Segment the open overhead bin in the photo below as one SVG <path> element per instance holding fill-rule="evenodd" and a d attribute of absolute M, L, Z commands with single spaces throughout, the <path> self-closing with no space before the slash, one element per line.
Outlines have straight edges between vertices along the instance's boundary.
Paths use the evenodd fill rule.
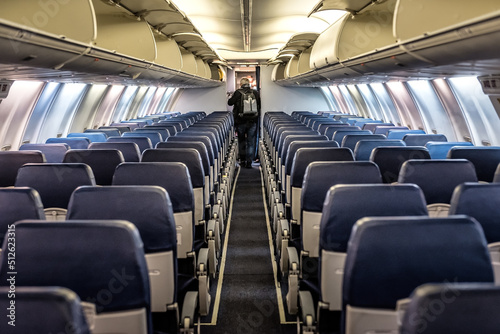
<path fill-rule="evenodd" d="M 204 41 L 199 45 L 189 45 L 184 49 L 195 57 L 194 53 L 202 55 L 203 69 L 199 75 L 197 71 L 184 72 L 181 52 L 175 38 L 163 32 L 170 23 L 170 19 L 186 26 L 183 32 L 197 34 L 195 28 L 182 13 L 165 1 L 129 1 L 71 0 L 51 2 L 4 0 L 0 14 L 0 68 L 3 78 L 15 78 L 50 80 L 109 82 L 193 87 L 220 86 L 219 76 L 212 81 L 208 62 L 218 59 L 217 55 Z"/>

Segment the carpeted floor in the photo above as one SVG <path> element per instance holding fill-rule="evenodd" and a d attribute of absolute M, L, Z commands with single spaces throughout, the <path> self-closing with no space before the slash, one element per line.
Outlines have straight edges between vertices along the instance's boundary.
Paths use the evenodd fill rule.
<path fill-rule="evenodd" d="M 260 172 L 258 166 L 251 168 L 242 168 L 238 177 L 235 190 L 232 216 L 230 225 L 226 260 L 221 293 L 220 305 L 215 325 L 202 325 L 200 333 L 235 334 L 260 333 L 296 333 L 296 326 L 292 324 L 281 325 L 269 245 L 269 241 L 262 195 Z"/>

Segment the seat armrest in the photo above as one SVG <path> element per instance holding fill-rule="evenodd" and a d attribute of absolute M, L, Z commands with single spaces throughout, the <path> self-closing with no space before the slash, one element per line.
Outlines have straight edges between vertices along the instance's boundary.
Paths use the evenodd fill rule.
<path fill-rule="evenodd" d="M 190 291 L 186 293 L 183 304 L 181 316 L 181 333 L 194 333 L 193 329 L 195 322 L 195 317 L 197 306 L 198 292 L 194 291 Z"/>

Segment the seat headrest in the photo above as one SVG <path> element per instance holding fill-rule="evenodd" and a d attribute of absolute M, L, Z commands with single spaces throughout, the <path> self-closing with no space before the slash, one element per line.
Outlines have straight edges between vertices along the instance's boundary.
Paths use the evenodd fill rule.
<path fill-rule="evenodd" d="M 458 146 L 473 146 L 473 144 L 469 142 L 432 142 L 432 141 L 425 144 L 426 148 L 428 149 L 432 159 L 446 159 L 449 152 L 451 148 Z"/>
<path fill-rule="evenodd" d="M 188 148 L 193 148 L 197 150 L 200 155 L 201 161 L 203 165 L 204 172 L 206 176 L 210 174 L 210 166 L 211 166 L 208 154 L 207 148 L 203 142 L 195 141 L 171 141 L 167 142 L 161 142 L 156 145 L 156 149 L 162 149 L 175 148 L 179 149 Z"/>
<path fill-rule="evenodd" d="M 137 144 L 141 153 L 143 152 L 147 149 L 149 149 L 153 147 L 150 138 L 146 137 L 136 136 L 128 136 L 124 137 L 109 137 L 107 141 L 108 142 L 132 142 Z"/>
<path fill-rule="evenodd" d="M 150 253 L 176 250 L 176 233 L 172 205 L 168 194 L 165 189 L 157 186 L 139 186 L 120 186 L 92 187 L 86 186 L 77 188 L 73 193 L 68 206 L 67 220 L 125 220 L 134 224 L 138 229 L 143 241 L 145 253 Z"/>
<path fill-rule="evenodd" d="M 107 142 L 105 143 L 92 143 L 89 145 L 89 149 L 96 150 L 107 150 L 114 149 L 119 150 L 122 154 L 125 162 L 139 162 L 141 154 L 139 147 L 136 143 L 132 142 Z"/>
<path fill-rule="evenodd" d="M 357 220 L 365 217 L 380 216 L 427 216 L 428 213 L 424 196 L 421 190 L 415 185 L 406 184 L 402 185 L 370 184 L 348 185 L 343 184 L 331 187 L 326 196 L 323 207 L 320 229 L 320 249 L 337 252 L 346 252 L 347 248 L 347 244 L 353 227 Z"/>
<path fill-rule="evenodd" d="M 417 159 L 431 159 L 428 151 L 425 147 L 411 146 L 403 146 L 401 147 L 378 147 L 372 150 L 370 160 L 377 164 L 380 170 L 382 177 L 384 183 L 390 183 L 397 182 L 400 170 L 403 163 L 408 160 Z"/>
<path fill-rule="evenodd" d="M 286 157 L 291 143 L 297 141 L 301 141 L 324 142 L 328 142 L 328 138 L 326 136 L 318 135 L 289 135 L 284 138 L 280 152 L 280 157 L 283 164 Z M 336 146 L 329 146 L 332 147 L 338 147 L 338 146 L 337 142 L 336 144 L 335 142 Z"/>
<path fill-rule="evenodd" d="M 304 140 L 302 138 L 304 137 L 300 137 L 296 140 L 291 141 L 289 145 L 283 150 L 282 155 L 282 163 L 285 167 L 285 174 L 290 175 L 292 169 L 292 165 L 297 151 L 301 148 L 312 147 L 326 147 L 333 148 L 338 147 L 338 143 L 333 141 L 323 140 L 322 139 L 318 140 L 312 139 L 314 140 L 309 140 L 308 138 Z"/>
<path fill-rule="evenodd" d="M 29 143 L 27 144 L 23 144 L 19 149 L 20 151 L 29 150 L 36 150 L 41 152 L 45 155 L 46 162 L 51 163 L 61 163 L 63 159 L 64 155 L 70 146 L 64 143 L 52 144 L 33 144 Z"/>
<path fill-rule="evenodd" d="M 358 141 L 355 147 L 354 152 L 355 160 L 361 161 L 362 160 L 368 161 L 374 148 L 385 146 L 387 147 L 389 146 L 391 147 L 406 146 L 404 142 L 401 140 L 376 139 L 370 139 L 368 140 L 362 140 Z"/>
<path fill-rule="evenodd" d="M 427 204 L 440 203 L 450 203 L 451 197 L 455 187 L 465 182 L 477 182 L 477 178 L 474 166 L 471 162 L 463 159 L 455 159 L 451 160 L 409 160 L 403 163 L 398 179 L 398 183 L 413 183 L 418 185 L 424 193 L 426 198 Z"/>
<path fill-rule="evenodd" d="M 302 210 L 306 211 L 321 212 L 327 192 L 332 186 L 339 184 L 358 184 L 381 183 L 381 176 L 377 165 L 372 162 L 364 161 L 352 161 L 348 162 L 313 162 L 307 168 L 304 177 L 304 182 L 302 188 L 302 198 L 301 200 Z"/>
<path fill-rule="evenodd" d="M 290 175 L 291 175 L 291 186 L 300 188 L 304 179 L 304 174 L 308 165 L 313 162 L 318 161 L 354 161 L 352 151 L 347 148 L 329 147 L 304 147 L 297 150 L 293 159 Z"/>
<path fill-rule="evenodd" d="M 161 134 L 157 132 L 152 130 L 153 131 L 140 131 L 142 132 L 137 131 L 127 132 L 122 134 L 122 137 L 142 137 L 149 138 L 151 141 L 152 148 L 153 147 L 159 142 L 163 141 Z"/>
<path fill-rule="evenodd" d="M 500 226 L 498 223 L 498 217 L 500 217 L 500 184 L 463 183 L 455 188 L 450 204 L 449 215 L 460 214 L 471 216 L 476 219 L 481 225 L 484 231 L 486 239 L 489 243 L 500 242 Z"/>
<path fill-rule="evenodd" d="M 27 164 L 20 168 L 17 177 L 15 187 L 32 187 L 40 194 L 44 208 L 50 208 L 54 207 L 66 209 L 72 192 L 79 186 L 87 185 L 94 186 L 96 185 L 93 173 L 91 169 L 88 165 L 81 163 L 51 163 L 53 164 L 46 163 L 44 164 Z"/>
<path fill-rule="evenodd" d="M 363 140 L 373 140 L 377 139 L 381 140 L 385 140 L 387 138 L 383 135 L 379 134 L 375 135 L 370 133 L 366 134 L 367 133 L 351 134 L 347 135 L 343 137 L 341 147 L 349 147 L 353 152 L 358 141 Z"/>
<path fill-rule="evenodd" d="M 492 182 L 494 178 L 495 171 L 500 162 L 500 147 L 496 146 L 486 147 L 469 147 L 455 146 L 450 149 L 447 158 L 454 159 L 466 159 L 470 161 L 474 164 L 479 181 Z"/>
<path fill-rule="evenodd" d="M 28 163 L 42 163 L 46 162 L 45 158 L 42 152 L 38 151 L 0 151 L 0 187 L 7 187 L 15 185 L 16 177 L 20 168 L 24 165 Z"/>
<path fill-rule="evenodd" d="M 357 135 L 355 134 L 364 135 L 368 135 L 372 134 L 369 131 L 365 130 L 360 130 L 358 126 L 358 129 L 354 129 L 351 127 L 347 128 L 341 128 L 335 129 L 335 130 L 332 137 L 331 136 L 331 140 L 335 141 L 341 145 L 345 136 L 350 135 Z"/>
<path fill-rule="evenodd" d="M 71 327 L 71 333 L 78 334 L 90 334 L 90 332 L 81 305 L 81 300 L 74 292 L 68 289 L 60 287 L 16 287 L 14 313 L 22 314 L 22 321 L 12 321 L 10 316 L 11 300 L 8 296 L 10 288 L 6 286 L 0 288 L 0 306 L 3 310 L 7 310 L 7 318 L 0 323 L 0 331 L 3 333 L 10 333 L 14 327 L 16 332 L 23 333 L 66 333 Z M 11 320 L 15 327 L 9 324 Z"/>
<path fill-rule="evenodd" d="M 474 219 L 466 216 L 452 216 L 443 218 L 409 217 L 370 217 L 362 219 L 355 224 L 348 245 L 343 284 L 343 304 L 359 307 L 395 309 L 397 300 L 409 297 L 414 288 L 426 283 L 443 282 L 495 282 L 488 249 L 481 227 Z"/>
<path fill-rule="evenodd" d="M 149 149 L 144 151 L 141 162 L 183 162 L 188 168 L 193 188 L 199 188 L 204 186 L 205 182 L 205 176 L 200 154 L 196 149 L 190 148 L 167 148 L 163 149 Z"/>
<path fill-rule="evenodd" d="M 95 178 L 96 184 L 101 185 L 111 185 L 114 171 L 117 165 L 125 161 L 123 155 L 118 149 L 109 149 L 95 150 L 88 149 L 84 150 L 71 150 L 67 151 L 63 159 L 63 163 L 84 163 L 91 167 Z"/>
<path fill-rule="evenodd" d="M 442 134 L 417 134 L 409 133 L 411 134 L 406 134 L 403 138 L 407 146 L 425 146 L 428 142 L 432 141 L 433 142 L 446 142 L 448 141 L 446 136 Z"/>
<path fill-rule="evenodd" d="M 440 334 L 444 333 L 465 334 L 470 333 L 493 334 L 497 333 L 500 326 L 500 318 L 492 315 L 500 313 L 500 287 L 485 283 L 446 283 L 442 284 L 426 284 L 419 287 L 413 292 L 410 302 L 405 312 L 400 330 L 400 334 Z"/>
<path fill-rule="evenodd" d="M 106 142 L 107 139 L 107 135 L 103 133 L 91 133 L 88 132 L 84 133 L 70 133 L 66 136 L 69 138 L 87 138 L 91 141 L 89 142 Z"/>
<path fill-rule="evenodd" d="M 389 129 L 387 133 L 387 138 L 390 139 L 400 139 L 402 140 L 406 135 L 413 134 L 426 134 L 424 130 L 408 130 L 410 129 L 403 130 Z"/>
<path fill-rule="evenodd" d="M 210 161 L 210 164 L 213 165 L 214 161 L 214 150 L 213 148 L 214 146 L 211 141 L 209 137 L 205 136 L 187 135 L 185 136 L 172 136 L 167 139 L 167 142 L 174 142 L 191 141 L 200 142 L 204 143 L 208 153 Z"/>
<path fill-rule="evenodd" d="M 148 270 L 143 249 L 143 244 L 137 229 L 132 223 L 121 221 L 64 221 L 56 222 L 22 221 L 15 224 L 16 236 L 16 271 L 25 274 L 16 276 L 16 287 L 29 286 L 60 286 L 72 290 L 84 301 L 95 302 L 97 313 L 142 308 L 150 309 L 150 294 Z M 4 283 L 8 277 L 7 263 L 8 259 L 7 252 L 3 252 L 0 270 L 0 278 Z M 110 282 L 113 282 L 114 292 L 110 289 Z"/>
<path fill-rule="evenodd" d="M 20 220 L 29 219 L 38 219 L 45 220 L 44 208 L 40 196 L 36 190 L 28 187 L 20 187 L 16 188 L 0 188 L 0 248 L 2 248 L 1 244 L 4 237 L 7 232 L 9 226 Z"/>

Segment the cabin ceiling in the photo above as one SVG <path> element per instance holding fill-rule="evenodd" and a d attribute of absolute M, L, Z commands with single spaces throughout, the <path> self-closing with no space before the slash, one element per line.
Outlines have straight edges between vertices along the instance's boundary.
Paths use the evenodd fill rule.
<path fill-rule="evenodd" d="M 314 13 L 308 17 L 309 13 L 318 5 L 318 0 L 173 0 L 172 2 L 188 17 L 207 42 L 219 55 L 230 63 L 256 61 L 266 61 L 276 56 L 293 35 L 306 32 L 320 33 L 346 13 L 342 10 L 330 10 Z"/>

